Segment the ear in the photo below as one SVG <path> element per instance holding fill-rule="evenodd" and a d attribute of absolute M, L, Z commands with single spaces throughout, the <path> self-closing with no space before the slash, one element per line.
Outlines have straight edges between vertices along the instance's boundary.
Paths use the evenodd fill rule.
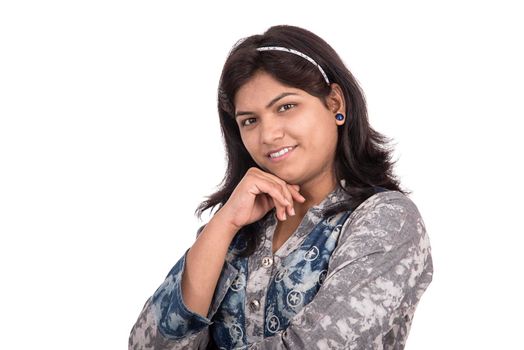
<path fill-rule="evenodd" d="M 339 113 L 345 114 L 346 109 L 346 105 L 344 95 L 342 90 L 340 86 L 336 83 L 331 83 L 331 91 L 327 99 L 327 103 L 330 109 L 334 114 Z"/>

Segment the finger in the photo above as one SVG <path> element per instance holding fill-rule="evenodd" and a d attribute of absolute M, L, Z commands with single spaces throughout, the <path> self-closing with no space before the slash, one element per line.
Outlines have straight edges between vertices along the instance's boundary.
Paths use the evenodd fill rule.
<path fill-rule="evenodd" d="M 273 181 L 281 185 L 283 193 L 289 203 L 289 209 L 293 208 L 293 199 L 294 197 L 291 191 L 291 189 L 295 189 L 299 190 L 300 186 L 298 185 L 292 185 L 287 183 L 283 180 L 277 176 L 275 175 L 257 168 L 252 168 L 252 169 L 257 175 L 261 175 L 262 177 L 266 177 L 272 181 Z"/>
<path fill-rule="evenodd" d="M 290 191 L 292 195 L 294 200 L 302 203 L 306 201 L 305 196 L 304 198 L 296 188 L 296 187 L 300 187 L 297 185 L 290 185 L 290 187 L 291 191 Z"/>
<path fill-rule="evenodd" d="M 286 206 L 284 210 L 285 210 L 286 215 L 292 216 L 296 215 L 294 208 L 294 198 L 296 194 L 294 196 L 293 192 L 296 192 L 295 188 L 281 179 L 273 175 L 271 177 L 276 183 L 282 187 L 282 193 L 284 197 L 285 197 L 287 202 Z"/>
<path fill-rule="evenodd" d="M 287 205 L 287 210 L 289 214 L 290 215 L 294 215 L 292 214 L 293 204 L 293 196 L 291 192 L 292 188 L 290 188 L 290 185 L 281 179 L 273 175 L 274 181 L 275 181 L 281 186 L 283 194 L 289 203 L 288 207 Z"/>
<path fill-rule="evenodd" d="M 281 202 L 279 203 L 281 214 L 281 220 L 287 220 L 287 214 L 291 215 L 290 208 L 292 208 L 292 202 L 288 201 L 288 195 L 287 197 L 285 191 L 283 191 L 282 186 L 281 184 L 276 183 L 275 186 L 275 193 L 279 195 L 279 198 L 281 198 Z"/>
<path fill-rule="evenodd" d="M 278 218 L 282 221 L 287 220 L 287 213 L 286 215 L 287 208 L 292 205 L 288 200 L 284 194 L 282 190 L 282 186 L 270 178 L 263 178 L 260 184 L 261 190 L 270 195 L 273 202 L 275 206 Z"/>
<path fill-rule="evenodd" d="M 266 173 L 261 173 L 261 175 L 266 176 L 268 181 L 275 184 L 278 187 L 276 191 L 280 190 L 281 195 L 284 197 L 284 201 L 280 201 L 284 207 L 283 210 L 285 215 L 289 214 L 290 216 L 294 216 L 293 200 L 293 196 L 290 189 L 288 184 L 284 181 L 276 176 L 272 174 Z"/>

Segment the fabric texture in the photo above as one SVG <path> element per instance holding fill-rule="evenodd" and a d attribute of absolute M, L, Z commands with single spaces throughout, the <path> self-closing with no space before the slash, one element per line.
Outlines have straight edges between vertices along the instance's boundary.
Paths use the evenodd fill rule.
<path fill-rule="evenodd" d="M 339 184 L 321 203 L 310 208 L 291 237 L 273 254 L 272 239 L 277 220 L 274 212 L 263 222 L 262 243 L 251 257 L 238 258 L 235 253 L 244 248 L 238 234 L 230 245 L 208 314 L 204 316 L 189 310 L 182 300 L 181 281 L 188 249 L 171 270 L 165 280 L 145 304 L 129 338 L 129 349 L 380 349 L 404 349 L 418 302 L 432 280 L 433 268 L 430 243 L 423 220 L 415 204 L 405 194 L 377 187 L 376 192 L 353 211 L 346 211 L 326 218 L 323 213 L 327 208 L 348 197 Z"/>

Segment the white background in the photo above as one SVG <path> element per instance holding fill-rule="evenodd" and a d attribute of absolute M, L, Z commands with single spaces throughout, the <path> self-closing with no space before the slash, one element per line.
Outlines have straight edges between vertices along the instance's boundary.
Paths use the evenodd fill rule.
<path fill-rule="evenodd" d="M 194 239 L 196 230 L 209 216 L 200 221 L 193 215 L 198 204 L 215 191 L 226 169 L 216 106 L 218 79 L 228 52 L 239 38 L 261 33 L 274 24 L 292 24 L 311 30 L 332 45 L 361 84 L 367 98 L 371 125 L 395 141 L 396 171 L 425 220 L 433 251 L 434 279 L 418 305 L 406 349 L 512 349 L 520 346 L 523 307 L 522 266 L 522 161 L 523 79 L 523 14 L 514 1 L 446 1 L 322 2 L 232 1 L 227 2 L 103 1 L 2 1 L 0 9 L 0 349 L 126 349 L 129 332 L 145 302 Z"/>

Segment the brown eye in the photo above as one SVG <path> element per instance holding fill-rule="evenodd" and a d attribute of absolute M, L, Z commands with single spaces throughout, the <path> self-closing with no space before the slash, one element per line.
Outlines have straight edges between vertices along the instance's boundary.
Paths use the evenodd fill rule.
<path fill-rule="evenodd" d="M 248 126 L 252 124 L 251 123 L 247 124 L 245 123 L 250 120 L 254 120 L 256 118 L 249 118 L 245 119 L 245 120 L 241 122 L 241 124 L 244 128 L 244 126 Z"/>
<path fill-rule="evenodd" d="M 289 104 L 285 104 L 280 107 L 279 111 L 283 108 L 281 107 L 292 106 L 293 106 L 294 108 L 295 104 L 291 104 L 291 103 Z M 284 108 L 284 112 L 285 111 L 289 109 L 292 109 L 290 108 Z"/>

